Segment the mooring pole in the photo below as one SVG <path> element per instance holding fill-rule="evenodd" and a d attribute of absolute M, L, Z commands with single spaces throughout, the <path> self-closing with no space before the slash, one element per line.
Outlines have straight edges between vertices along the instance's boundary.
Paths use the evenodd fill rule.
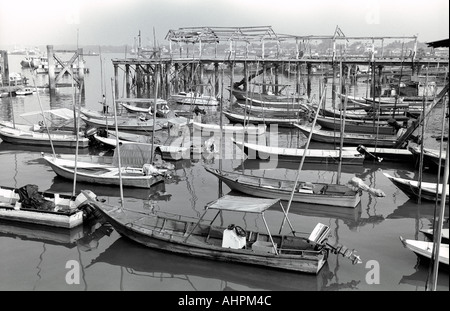
<path fill-rule="evenodd" d="M 54 52 L 53 45 L 47 45 L 47 49 L 48 67 L 49 89 L 51 95 L 56 93 L 56 82 L 55 69 L 55 65 Z"/>

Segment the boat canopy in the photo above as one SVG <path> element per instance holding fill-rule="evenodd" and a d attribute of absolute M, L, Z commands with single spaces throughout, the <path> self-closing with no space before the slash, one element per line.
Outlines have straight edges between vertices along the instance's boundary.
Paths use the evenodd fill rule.
<path fill-rule="evenodd" d="M 124 144 L 119 147 L 121 148 L 116 148 L 114 152 L 113 159 L 113 165 L 118 166 L 119 162 L 119 154 L 118 150 L 120 150 L 120 157 L 121 165 L 123 166 L 138 167 L 142 167 L 144 164 L 151 163 L 151 157 L 153 152 L 152 145 L 133 143 Z"/>
<path fill-rule="evenodd" d="M 224 196 L 206 205 L 206 209 L 211 209 L 231 211 L 241 212 L 256 213 L 262 213 L 269 208 L 280 201 L 280 199 L 268 199 L 252 197 L 248 197 L 231 195 L 224 195 Z"/>

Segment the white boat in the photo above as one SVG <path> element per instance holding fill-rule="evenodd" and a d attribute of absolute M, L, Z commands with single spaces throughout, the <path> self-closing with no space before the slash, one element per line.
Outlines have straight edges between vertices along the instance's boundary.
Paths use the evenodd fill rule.
<path fill-rule="evenodd" d="M 289 161 L 300 162 L 305 153 L 305 149 L 295 148 L 275 147 L 249 143 L 247 142 L 238 142 L 231 138 L 233 142 L 243 150 L 249 159 L 260 159 L 264 160 L 273 159 L 278 159 L 284 161 Z M 355 149 L 351 150 L 344 150 L 341 152 L 338 150 L 306 149 L 305 162 L 310 163 L 333 164 L 338 164 L 341 158 L 343 164 L 352 165 L 362 165 L 365 156 L 361 154 Z"/>
<path fill-rule="evenodd" d="M 404 246 L 412 251 L 418 256 L 427 260 L 431 259 L 433 247 L 433 242 L 421 241 L 419 240 L 405 239 L 402 237 L 399 238 Z M 444 264 L 448 269 L 449 263 L 449 244 L 440 244 L 439 255 L 439 263 Z"/>
<path fill-rule="evenodd" d="M 83 221 L 91 216 L 93 211 L 86 200 L 85 195 L 72 196 L 63 194 L 37 191 L 37 186 L 29 184 L 21 188 L 15 188 L 0 186 L 0 219 L 18 222 L 30 223 L 54 227 L 73 228 L 83 224 Z M 93 192 L 89 193 L 95 197 Z"/>
<path fill-rule="evenodd" d="M 78 156 L 78 160 L 75 162 L 75 155 L 58 155 L 54 156 L 42 154 L 42 157 L 51 167 L 57 175 L 69 179 L 74 179 L 75 171 L 75 164 L 77 169 L 76 174 L 77 181 L 109 185 L 119 185 L 121 176 L 123 186 L 130 187 L 145 188 L 149 188 L 156 183 L 163 182 L 169 170 L 164 168 L 158 168 L 150 164 L 151 150 L 146 146 L 134 144 L 121 146 L 121 165 L 120 170 L 118 164 L 118 154 L 116 149 L 113 157 L 91 156 Z"/>
<path fill-rule="evenodd" d="M 174 95 L 171 95 L 170 99 L 175 102 L 179 104 L 189 105 L 208 106 L 218 106 L 219 102 L 217 98 L 213 96 L 201 94 L 197 92 L 180 92 Z"/>
<path fill-rule="evenodd" d="M 408 196 L 412 198 L 417 200 L 419 197 L 419 190 L 420 192 L 420 197 L 425 200 L 432 201 L 436 201 L 436 196 L 439 202 L 442 194 L 443 186 L 441 183 L 438 188 L 436 183 L 424 182 L 419 183 L 418 181 L 414 180 L 406 179 L 392 176 L 386 173 L 383 173 L 386 177 Z M 446 193 L 449 193 L 449 186 L 450 185 L 446 184 Z M 446 202 L 449 202 L 449 197 L 450 196 L 446 195 Z M 438 189 L 436 192 L 436 188 Z"/>
<path fill-rule="evenodd" d="M 215 132 L 220 133 L 221 131 L 224 133 L 246 133 L 252 135 L 260 135 L 266 133 L 266 124 L 260 124 L 256 125 L 252 124 L 247 124 L 245 127 L 241 124 L 229 124 L 221 126 L 217 124 L 208 124 L 196 122 L 192 122 L 194 129 L 201 130 L 205 132 Z"/>
<path fill-rule="evenodd" d="M 147 113 L 152 115 L 154 110 L 154 99 L 140 98 L 124 98 L 116 100 L 116 101 L 129 112 L 136 113 Z M 166 100 L 158 98 L 156 102 L 156 107 L 157 115 L 165 116 L 171 111 Z"/>
<path fill-rule="evenodd" d="M 16 90 L 16 95 L 21 96 L 31 95 L 36 92 L 36 89 L 28 87 L 26 87 L 19 90 Z"/>

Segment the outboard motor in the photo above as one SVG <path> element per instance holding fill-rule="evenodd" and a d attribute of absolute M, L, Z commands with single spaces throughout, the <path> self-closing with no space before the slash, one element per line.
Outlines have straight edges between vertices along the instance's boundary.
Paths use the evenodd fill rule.
<path fill-rule="evenodd" d="M 388 125 L 392 127 L 396 130 L 396 133 L 400 128 L 404 127 L 398 123 L 394 118 L 389 118 L 391 119 L 387 120 Z"/>
<path fill-rule="evenodd" d="M 358 145 L 356 149 L 360 154 L 364 155 L 366 159 L 372 159 L 378 161 L 376 162 L 380 162 L 384 159 L 382 158 L 377 156 L 368 151 L 366 147 L 362 145 Z"/>

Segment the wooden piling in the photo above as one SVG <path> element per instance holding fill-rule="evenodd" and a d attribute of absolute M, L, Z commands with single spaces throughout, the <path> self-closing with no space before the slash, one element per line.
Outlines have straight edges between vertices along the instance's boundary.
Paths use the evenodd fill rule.
<path fill-rule="evenodd" d="M 48 69 L 49 89 L 50 94 L 54 94 L 56 91 L 56 84 L 55 67 L 54 50 L 53 45 L 47 45 L 47 46 Z"/>

